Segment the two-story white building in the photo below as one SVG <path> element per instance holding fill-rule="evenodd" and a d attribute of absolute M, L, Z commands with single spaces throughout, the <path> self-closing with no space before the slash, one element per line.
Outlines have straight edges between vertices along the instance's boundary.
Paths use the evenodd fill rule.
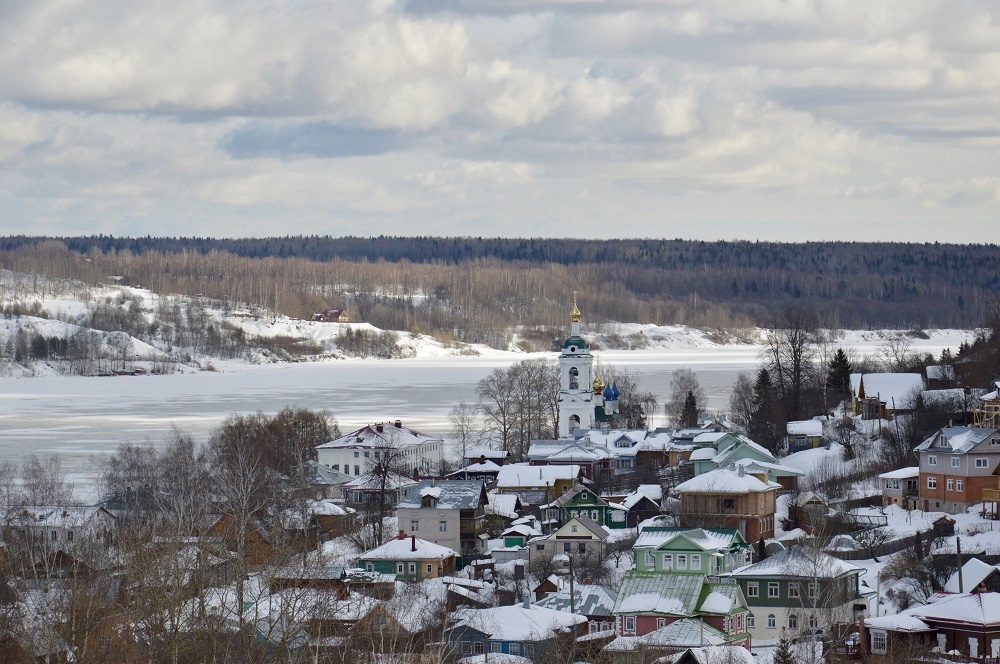
<path fill-rule="evenodd" d="M 354 477 L 358 477 L 372 471 L 381 460 L 388 463 L 392 469 L 411 474 L 437 474 L 442 466 L 444 447 L 443 439 L 425 434 L 404 426 L 399 419 L 393 422 L 368 425 L 317 447 L 318 461 L 334 470 Z"/>

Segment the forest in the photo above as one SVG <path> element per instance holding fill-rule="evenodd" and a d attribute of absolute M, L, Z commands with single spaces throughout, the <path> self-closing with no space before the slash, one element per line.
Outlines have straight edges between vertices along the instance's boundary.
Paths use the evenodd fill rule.
<path fill-rule="evenodd" d="M 379 328 L 432 334 L 441 339 L 506 347 L 515 328 L 547 345 L 551 328 L 563 325 L 571 292 L 578 291 L 587 322 L 628 322 L 673 324 L 732 331 L 771 324 L 776 313 L 793 306 L 816 309 L 823 328 L 971 328 L 983 321 L 1000 286 L 1000 246 L 882 243 L 822 243 L 702 242 L 678 240 L 610 240 L 393 237 L 364 238 L 296 237 L 246 239 L 72 237 L 0 237 L 0 268 L 96 285 L 112 278 L 121 285 L 140 285 L 158 293 L 202 296 L 234 306 L 252 306 L 303 319 L 324 308 L 345 308 L 353 321 L 368 322 Z"/>

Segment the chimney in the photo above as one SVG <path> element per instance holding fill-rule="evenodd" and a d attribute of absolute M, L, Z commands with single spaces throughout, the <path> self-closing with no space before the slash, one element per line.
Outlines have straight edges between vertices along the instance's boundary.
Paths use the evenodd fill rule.
<path fill-rule="evenodd" d="M 417 548 L 415 535 L 411 535 L 411 552 L 416 552 Z"/>
<path fill-rule="evenodd" d="M 402 423 L 400 419 L 397 419 L 394 424 L 395 427 L 401 429 L 402 427 Z"/>
<path fill-rule="evenodd" d="M 405 531 L 402 529 L 399 530 L 398 539 L 401 540 L 405 539 Z"/>
<path fill-rule="evenodd" d="M 739 477 L 743 477 L 745 473 L 745 469 L 742 465 L 738 465 L 740 466 L 737 466 L 737 474 Z"/>
<path fill-rule="evenodd" d="M 381 434 L 384 430 L 383 424 L 381 423 L 377 423 L 376 426 L 376 431 Z"/>

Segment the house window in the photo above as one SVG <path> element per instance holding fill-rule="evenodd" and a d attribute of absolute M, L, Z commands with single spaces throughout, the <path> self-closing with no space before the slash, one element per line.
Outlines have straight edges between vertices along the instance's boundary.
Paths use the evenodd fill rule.
<path fill-rule="evenodd" d="M 472 643 L 468 641 L 461 641 L 461 652 L 464 656 L 472 653 Z"/>
<path fill-rule="evenodd" d="M 871 644 L 872 652 L 878 654 L 885 654 L 887 650 L 887 633 L 883 630 L 871 630 Z"/>
<path fill-rule="evenodd" d="M 776 629 L 776 618 L 775 614 L 769 614 L 767 618 L 767 629 Z"/>
<path fill-rule="evenodd" d="M 961 479 L 957 479 L 956 482 L 956 491 L 958 492 L 962 492 L 963 490 L 963 480 Z"/>
<path fill-rule="evenodd" d="M 539 551 L 544 551 L 544 545 L 542 544 L 537 544 L 536 546 L 536 550 Z"/>
<path fill-rule="evenodd" d="M 484 650 L 484 645 L 482 641 L 478 641 L 473 643 L 473 654 L 483 654 Z"/>
<path fill-rule="evenodd" d="M 657 630 L 666 626 L 666 619 L 664 618 L 657 618 Z"/>
<path fill-rule="evenodd" d="M 651 567 L 655 566 L 655 556 L 651 551 L 647 551 L 645 560 L 647 566 Z"/>
<path fill-rule="evenodd" d="M 416 532 L 419 530 L 419 520 L 411 520 L 411 531 Z"/>
<path fill-rule="evenodd" d="M 953 491 L 954 489 L 954 480 L 950 478 L 949 477 L 946 481 L 946 490 L 949 491 Z"/>
<path fill-rule="evenodd" d="M 811 601 L 817 599 L 818 595 L 819 588 L 819 584 L 815 582 L 810 582 L 808 586 L 808 597 Z"/>
<path fill-rule="evenodd" d="M 578 531 L 578 526 L 574 524 L 572 525 L 571 526 L 571 532 L 573 533 L 577 533 Z"/>
<path fill-rule="evenodd" d="M 778 582 L 768 582 L 768 598 L 776 598 L 780 597 L 779 584 Z"/>
<path fill-rule="evenodd" d="M 988 458 L 975 458 L 975 468 L 980 469 L 988 468 Z"/>
<path fill-rule="evenodd" d="M 937 483 L 937 478 L 932 476 L 927 478 L 927 485 L 928 489 L 936 489 Z"/>
<path fill-rule="evenodd" d="M 447 521 L 443 520 L 439 521 L 439 532 L 447 532 Z"/>
<path fill-rule="evenodd" d="M 509 655 L 520 656 L 521 647 L 521 643 L 509 643 Z"/>
<path fill-rule="evenodd" d="M 662 566 L 663 570 L 671 570 L 673 567 L 673 558 L 672 554 L 664 554 L 662 558 Z"/>
<path fill-rule="evenodd" d="M 571 543 L 567 542 L 563 542 L 563 550 L 564 554 L 571 554 Z"/>
<path fill-rule="evenodd" d="M 373 563 L 369 562 L 367 562 L 365 567 L 366 571 L 370 572 L 374 571 L 373 567 Z"/>
<path fill-rule="evenodd" d="M 359 458 L 360 456 L 360 455 L 359 451 L 354 451 L 353 456 L 354 454 L 354 458 Z"/>
<path fill-rule="evenodd" d="M 416 563 L 409 563 L 408 568 L 409 574 L 411 575 L 415 575 L 416 573 Z"/>
<path fill-rule="evenodd" d="M 701 554 L 692 554 L 691 557 L 690 570 L 701 571 Z"/>
<path fill-rule="evenodd" d="M 935 455 L 929 455 L 928 458 L 928 465 L 932 466 L 936 466 L 937 464 L 937 456 Z"/>
<path fill-rule="evenodd" d="M 754 598 L 759 597 L 759 582 L 748 582 L 748 589 L 747 596 Z"/>
<path fill-rule="evenodd" d="M 357 476 L 361 475 L 360 474 L 360 469 L 359 465 L 354 465 L 354 474 Z"/>
<path fill-rule="evenodd" d="M 810 614 L 808 619 L 809 629 L 815 630 L 818 626 L 818 619 L 814 614 Z"/>
<path fill-rule="evenodd" d="M 956 468 L 960 467 L 960 458 L 956 456 L 951 458 L 951 467 Z"/>
<path fill-rule="evenodd" d="M 724 498 L 721 502 L 723 512 L 735 512 L 735 499 L 731 498 Z"/>
<path fill-rule="evenodd" d="M 636 622 L 635 620 L 635 616 L 625 616 L 625 625 L 624 632 L 635 632 L 635 626 Z"/>
<path fill-rule="evenodd" d="M 578 545 L 578 553 L 582 555 L 586 555 L 586 543 L 582 542 L 581 541 Z"/>
<path fill-rule="evenodd" d="M 433 572 L 433 568 L 432 564 L 426 564 L 426 573 L 429 577 Z"/>
<path fill-rule="evenodd" d="M 677 570 L 687 570 L 687 554 L 677 554 Z"/>
<path fill-rule="evenodd" d="M 74 538 L 74 533 L 72 530 L 68 530 L 66 534 L 67 540 L 68 542 L 72 542 Z"/>
<path fill-rule="evenodd" d="M 788 597 L 792 599 L 796 599 L 800 597 L 800 588 L 798 582 L 790 582 L 788 586 Z"/>
<path fill-rule="evenodd" d="M 58 537 L 58 531 L 54 530 L 52 530 L 50 534 L 50 537 L 52 541 L 56 541 Z"/>
<path fill-rule="evenodd" d="M 796 614 L 789 614 L 788 619 L 788 629 L 796 631 L 798 630 L 798 620 Z"/>
<path fill-rule="evenodd" d="M 404 574 L 404 564 L 400 562 L 401 563 L 397 563 L 397 574 L 401 575 Z"/>

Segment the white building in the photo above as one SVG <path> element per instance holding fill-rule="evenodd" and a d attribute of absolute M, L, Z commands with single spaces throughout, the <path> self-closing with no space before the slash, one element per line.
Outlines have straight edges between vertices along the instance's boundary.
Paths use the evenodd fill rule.
<path fill-rule="evenodd" d="M 581 313 L 577 307 L 574 292 L 574 305 L 571 314 L 571 335 L 563 342 L 559 358 L 560 388 L 558 399 L 559 418 L 558 427 L 559 438 L 570 438 L 575 430 L 581 428 L 588 429 L 593 428 L 595 419 L 593 359 L 588 341 L 581 336 Z"/>
<path fill-rule="evenodd" d="M 332 441 L 317 446 L 318 461 L 334 470 L 354 477 L 358 477 L 372 471 L 379 460 L 388 460 L 394 469 L 413 474 L 428 474 L 440 472 L 444 443 L 443 439 L 424 434 L 402 425 L 400 419 L 393 422 L 368 425 Z"/>

